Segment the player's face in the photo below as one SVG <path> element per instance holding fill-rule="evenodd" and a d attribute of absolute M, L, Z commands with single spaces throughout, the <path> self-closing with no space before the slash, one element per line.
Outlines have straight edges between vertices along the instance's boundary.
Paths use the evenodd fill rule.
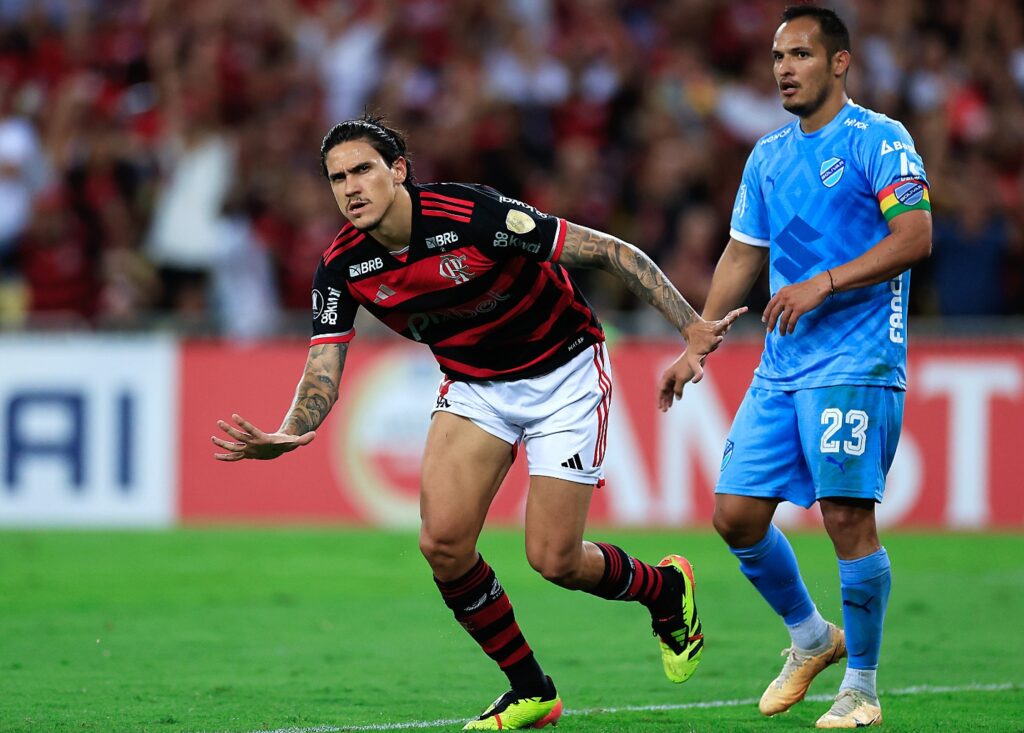
<path fill-rule="evenodd" d="M 404 158 L 398 158 L 390 168 L 375 148 L 363 139 L 339 143 L 328 152 L 325 160 L 333 194 L 343 215 L 360 231 L 373 231 L 388 214 L 399 188 L 406 178 L 406 164 Z"/>
<path fill-rule="evenodd" d="M 820 29 L 814 18 L 800 17 L 782 24 L 775 35 L 772 52 L 774 61 L 774 75 L 786 110 L 801 117 L 807 117 L 822 107 L 829 95 L 841 89 L 841 75 L 836 76 L 836 61 L 829 54 L 821 39 Z"/>

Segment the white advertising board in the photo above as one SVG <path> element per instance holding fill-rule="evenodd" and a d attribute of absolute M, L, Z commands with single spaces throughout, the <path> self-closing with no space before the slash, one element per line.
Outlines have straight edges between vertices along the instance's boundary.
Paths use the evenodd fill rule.
<path fill-rule="evenodd" d="M 163 526 L 173 524 L 176 514 L 178 435 L 178 346 L 172 339 L 155 336 L 122 338 L 50 335 L 0 338 L 0 526 Z"/>

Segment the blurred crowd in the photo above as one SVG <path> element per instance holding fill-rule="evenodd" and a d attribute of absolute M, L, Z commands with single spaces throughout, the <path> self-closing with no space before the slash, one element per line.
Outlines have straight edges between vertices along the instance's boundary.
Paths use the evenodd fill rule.
<path fill-rule="evenodd" d="M 770 47 L 783 2 L 741 0 L 0 0 L 0 327 L 170 328 L 254 339 L 295 328 L 285 314 L 308 312 L 311 273 L 343 221 L 319 172 L 319 140 L 334 122 L 370 111 L 382 113 L 408 136 L 418 180 L 479 181 L 578 223 L 612 232 L 649 252 L 694 305 L 700 307 L 728 233 L 729 216 L 744 162 L 755 139 L 792 119 L 781 108 L 772 78 Z M 851 26 L 854 62 L 848 85 L 853 100 L 903 121 L 914 137 L 931 179 L 935 226 L 933 258 L 915 270 L 911 310 L 941 317 L 1024 315 L 1024 11 L 1018 0 L 845 0 L 830 3 Z M 604 315 L 642 313 L 631 295 L 600 274 L 584 273 L 586 291 Z M 763 282 L 749 303 L 755 308 L 768 299 Z"/>

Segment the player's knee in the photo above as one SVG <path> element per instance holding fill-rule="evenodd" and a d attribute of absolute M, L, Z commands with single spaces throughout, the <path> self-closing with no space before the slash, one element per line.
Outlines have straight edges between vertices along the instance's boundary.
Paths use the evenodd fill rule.
<path fill-rule="evenodd" d="M 580 571 L 580 562 L 579 553 L 562 552 L 547 550 L 532 553 L 528 553 L 528 560 L 532 568 L 548 581 L 563 587 L 575 587 Z"/>
<path fill-rule="evenodd" d="M 432 536 L 422 532 L 419 539 L 419 548 L 421 553 L 432 567 L 437 563 L 441 563 L 448 554 L 446 551 L 446 545 Z"/>
<path fill-rule="evenodd" d="M 843 537 L 848 535 L 858 526 L 852 513 L 841 508 L 839 509 L 827 512 L 823 512 L 823 523 L 829 535 L 833 537 Z"/>
<path fill-rule="evenodd" d="M 731 546 L 738 546 L 734 543 L 742 533 L 743 528 L 742 523 L 736 521 L 736 518 L 720 508 L 716 506 L 712 519 L 712 523 L 715 530 L 725 542 Z"/>
<path fill-rule="evenodd" d="M 823 523 L 839 556 L 845 558 L 861 557 L 878 549 L 879 543 L 873 508 L 869 502 L 851 503 L 822 500 L 821 504 Z"/>
<path fill-rule="evenodd" d="M 767 528 L 758 526 L 747 518 L 734 512 L 727 511 L 716 505 L 712 520 L 715 530 L 730 547 L 737 548 L 750 547 L 757 543 L 764 535 Z"/>
<path fill-rule="evenodd" d="M 876 530 L 873 512 L 873 506 L 848 503 L 840 503 L 836 501 L 821 501 L 823 523 L 829 535 L 834 538 L 849 537 L 874 534 Z"/>
<path fill-rule="evenodd" d="M 438 577 L 445 577 L 451 568 L 464 565 L 468 557 L 474 553 L 474 548 L 463 539 L 441 533 L 434 533 L 423 530 L 420 534 L 419 543 L 420 551 Z"/>

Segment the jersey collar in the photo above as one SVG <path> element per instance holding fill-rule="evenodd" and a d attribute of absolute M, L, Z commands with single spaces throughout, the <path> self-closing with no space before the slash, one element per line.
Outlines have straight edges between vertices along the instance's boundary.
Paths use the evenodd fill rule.
<path fill-rule="evenodd" d="M 414 244 L 422 237 L 420 233 L 419 198 L 419 187 L 412 183 L 409 189 L 411 208 L 411 220 L 409 241 L 404 249 L 393 251 L 387 248 L 371 234 L 367 234 L 367 239 L 384 254 L 391 258 L 403 262 L 407 261 L 410 253 L 418 249 Z"/>
<path fill-rule="evenodd" d="M 801 127 L 799 118 L 795 121 L 796 131 L 796 135 L 801 138 L 811 139 L 828 137 L 841 127 L 844 122 L 850 115 L 856 106 L 852 99 L 848 99 L 846 103 L 826 125 L 812 133 L 804 133 Z"/>

